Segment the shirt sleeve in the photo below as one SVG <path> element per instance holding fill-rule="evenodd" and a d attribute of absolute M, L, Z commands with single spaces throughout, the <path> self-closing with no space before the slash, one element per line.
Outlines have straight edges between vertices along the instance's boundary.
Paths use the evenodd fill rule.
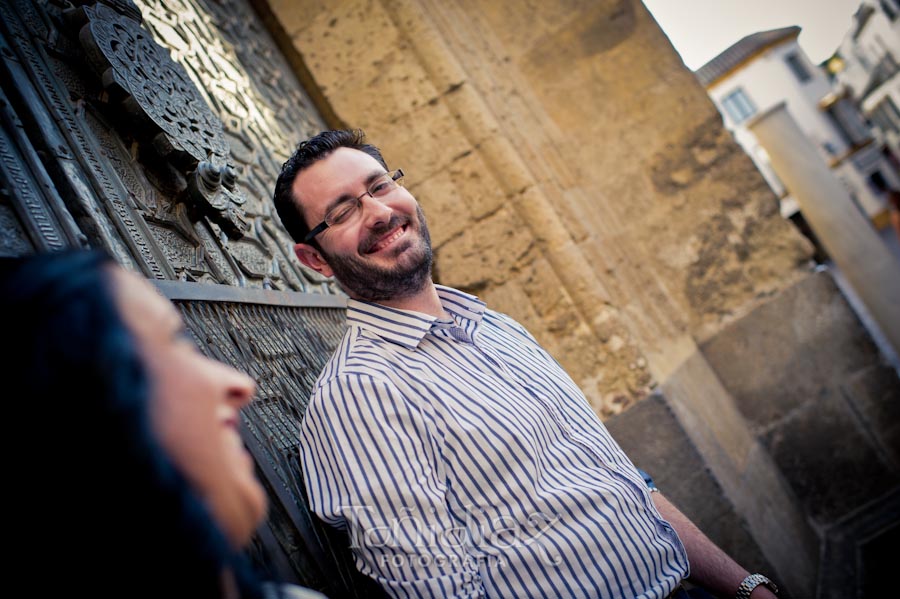
<path fill-rule="evenodd" d="M 484 591 L 478 561 L 467 533 L 465 521 L 451 513 L 447 500 L 447 487 L 438 441 L 428 431 L 428 418 L 417 404 L 404 395 L 394 384 L 364 375 L 344 375 L 321 386 L 315 393 L 304 418 L 301 435 L 301 455 L 310 507 L 323 521 L 348 531 L 357 566 L 362 573 L 376 579 L 392 597 L 483 597 Z"/>

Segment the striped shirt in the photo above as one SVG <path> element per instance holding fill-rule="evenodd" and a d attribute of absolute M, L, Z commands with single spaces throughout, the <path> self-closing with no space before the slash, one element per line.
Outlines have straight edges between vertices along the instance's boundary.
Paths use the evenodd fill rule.
<path fill-rule="evenodd" d="M 679 538 L 653 505 L 645 482 L 588 404 L 577 385 L 523 327 L 509 317 L 490 310 L 479 299 L 450 288 L 437 286 L 439 296 L 452 321 L 350 299 L 348 307 L 348 331 L 317 381 L 302 426 L 301 453 L 310 508 L 325 521 L 348 532 L 357 567 L 396 597 L 585 597 L 662 599 L 688 574 L 688 560 Z"/>

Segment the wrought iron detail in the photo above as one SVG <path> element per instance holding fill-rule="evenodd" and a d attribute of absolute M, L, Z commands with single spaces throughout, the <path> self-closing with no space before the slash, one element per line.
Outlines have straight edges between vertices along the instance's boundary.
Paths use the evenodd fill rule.
<path fill-rule="evenodd" d="M 71 244 L 82 245 L 86 241 L 69 215 L 52 186 L 48 185 L 49 179 L 38 158 L 21 133 L 22 125 L 11 109 L 5 95 L 0 90 L 0 181 L 0 195 L 10 199 L 13 209 L 17 212 L 20 230 L 15 234 L 10 230 L 3 230 L 4 246 L 39 249 L 45 251 L 61 249 Z M 13 241 L 12 236 L 18 237 L 18 241 Z M 39 188 L 39 182 L 45 184 Z"/>
<path fill-rule="evenodd" d="M 79 38 L 95 71 L 100 73 L 102 82 L 112 104 L 120 103 L 137 118 L 146 117 L 162 131 L 152 138 L 156 149 L 176 163 L 193 165 L 210 157 L 224 163 L 229 152 L 220 121 L 207 106 L 205 100 L 184 69 L 135 21 L 120 14 L 101 4 L 83 8 L 89 22 L 80 31 Z"/>
<path fill-rule="evenodd" d="M 49 120 L 30 129 L 44 137 L 42 145 L 73 161 L 51 174 L 79 225 L 91 224 L 84 232 L 91 244 L 106 247 L 123 263 L 158 279 L 180 279 L 331 294 L 340 293 L 335 283 L 300 265 L 291 252 L 293 243 L 272 212 L 271 191 L 280 166 L 296 142 L 325 127 L 274 44 L 245 1 L 115 0 L 40 3 L 33 0 L 12 0 L 0 7 L 30 81 L 16 81 L 15 89 L 33 88 L 40 98 L 22 98 L 21 103 L 53 113 Z M 184 234 L 185 216 L 196 233 Z"/>
<path fill-rule="evenodd" d="M 208 161 L 202 161 L 188 178 L 188 196 L 192 205 L 221 227 L 229 238 L 239 239 L 249 230 L 251 225 L 238 207 L 244 203 L 244 199 L 236 192 L 236 175 L 233 168 L 225 165 L 218 167 Z"/>
<path fill-rule="evenodd" d="M 285 61 L 244 0 L 9 0 L 0 4 L 0 224 L 5 230 L 0 252 L 13 254 L 85 244 L 106 249 L 127 268 L 144 272 L 180 305 L 202 351 L 246 371 L 259 382 L 259 398 L 248 411 L 242 432 L 267 486 L 273 507 L 270 523 L 254 541 L 259 560 L 333 596 L 371 596 L 349 560 L 346 539 L 335 539 L 307 512 L 297 454 L 297 431 L 312 384 L 343 332 L 345 299 L 334 283 L 301 266 L 291 253 L 293 244 L 273 213 L 270 194 L 281 164 L 297 141 L 324 127 Z"/>
<path fill-rule="evenodd" d="M 16 96 L 18 114 L 27 113 L 34 123 L 29 136 L 50 161 L 47 170 L 54 174 L 54 182 L 69 212 L 93 245 L 106 248 L 122 263 L 132 268 L 139 268 L 152 278 L 171 278 L 171 271 L 161 261 L 161 256 L 142 222 L 135 221 L 133 214 L 124 203 L 126 194 L 120 182 L 99 155 L 95 141 L 81 125 L 80 106 L 69 101 L 69 95 L 48 66 L 53 63 L 42 46 L 32 43 L 44 29 L 46 21 L 38 15 L 36 6 L 31 2 L 20 0 L 12 3 L 0 2 L 0 29 L 8 39 L 14 59 L 4 55 L 3 62 Z M 45 33 L 45 38 L 59 37 Z"/>
<path fill-rule="evenodd" d="M 237 176 L 233 167 L 228 164 L 229 150 L 220 119 L 211 111 L 205 99 L 182 65 L 174 61 L 166 50 L 132 17 L 140 12 L 126 11 L 118 12 L 100 3 L 93 6 L 86 6 L 68 16 L 70 23 L 82 24 L 78 36 L 88 61 L 102 82 L 106 102 L 124 110 L 128 120 L 135 124 L 138 136 L 149 141 L 154 150 L 187 176 L 189 192 L 181 197 L 197 209 L 197 216 L 206 216 L 219 225 L 229 238 L 239 239 L 250 227 L 243 213 L 244 196 L 236 184 Z"/>
<path fill-rule="evenodd" d="M 297 142 L 326 127 L 292 74 L 290 67 L 245 0 L 138 0 L 144 19 L 143 25 L 160 43 L 173 50 L 173 59 L 182 64 L 204 94 L 210 107 L 220 118 L 231 150 L 230 162 L 238 176 L 236 184 L 247 200 L 243 207 L 250 228 L 238 242 L 218 237 L 249 285 L 326 293 L 339 293 L 334 283 L 300 264 L 292 254 L 293 243 L 273 214 L 271 193 L 281 165 Z M 228 236 L 222 224 L 209 219 L 219 228 Z"/>

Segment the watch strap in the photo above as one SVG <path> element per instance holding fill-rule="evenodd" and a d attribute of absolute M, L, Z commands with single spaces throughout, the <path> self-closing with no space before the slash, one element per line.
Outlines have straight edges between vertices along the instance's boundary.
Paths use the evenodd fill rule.
<path fill-rule="evenodd" d="M 748 575 L 741 583 L 734 598 L 737 599 L 749 599 L 753 590 L 760 585 L 764 585 L 770 589 L 773 593 L 777 594 L 778 590 L 776 585 L 764 575 L 756 573 Z"/>

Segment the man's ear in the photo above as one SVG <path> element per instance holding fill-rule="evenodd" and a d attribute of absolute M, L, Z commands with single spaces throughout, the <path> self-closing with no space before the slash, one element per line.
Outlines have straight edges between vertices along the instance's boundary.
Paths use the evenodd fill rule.
<path fill-rule="evenodd" d="M 334 273 L 327 262 L 318 250 L 314 247 L 310 245 L 302 243 L 297 243 L 294 247 L 295 254 L 302 264 L 327 277 L 331 277 Z"/>

